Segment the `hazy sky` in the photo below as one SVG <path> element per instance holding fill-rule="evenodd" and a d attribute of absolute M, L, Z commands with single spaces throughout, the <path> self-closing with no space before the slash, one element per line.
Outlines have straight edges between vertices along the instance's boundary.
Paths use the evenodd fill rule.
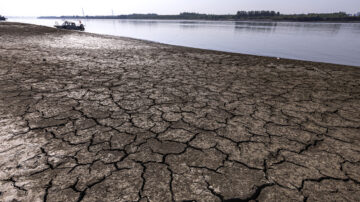
<path fill-rule="evenodd" d="M 272 10 L 279 11 L 283 13 L 297 13 L 320 12 L 331 12 L 344 11 L 350 13 L 360 12 L 360 0 L 0 0 L 0 14 L 8 16 L 31 16 L 54 15 L 82 15 L 82 7 L 87 15 L 111 15 L 113 10 L 114 14 L 148 13 L 169 14 L 177 14 L 184 11 L 218 14 L 233 14 L 240 10 Z"/>

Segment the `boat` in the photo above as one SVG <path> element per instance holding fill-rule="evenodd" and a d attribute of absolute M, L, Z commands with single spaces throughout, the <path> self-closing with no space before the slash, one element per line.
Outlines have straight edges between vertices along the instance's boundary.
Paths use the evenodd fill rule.
<path fill-rule="evenodd" d="M 76 25 L 76 23 L 74 22 L 66 21 L 61 25 L 55 25 L 54 27 L 58 28 L 59 29 L 75 30 L 77 30 L 84 31 L 85 29 L 84 25 L 80 22 L 80 25 Z"/>
<path fill-rule="evenodd" d="M 7 19 L 5 17 L 0 15 L 0 21 L 5 21 Z"/>

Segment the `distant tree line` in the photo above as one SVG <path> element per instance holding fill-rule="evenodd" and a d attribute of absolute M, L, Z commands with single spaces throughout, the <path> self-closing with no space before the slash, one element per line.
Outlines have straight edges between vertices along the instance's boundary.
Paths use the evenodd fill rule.
<path fill-rule="evenodd" d="M 237 18 L 252 18 L 263 17 L 267 17 L 280 16 L 280 12 L 270 11 L 238 11 L 236 15 Z"/>
<path fill-rule="evenodd" d="M 133 14 L 125 15 L 103 16 L 59 16 L 61 17 L 55 16 L 43 16 L 38 18 L 43 19 L 150 19 L 171 20 L 235 20 L 234 15 L 217 15 L 201 14 L 197 13 L 183 12 L 185 13 L 181 13 L 178 15 L 169 15 L 147 14 Z"/>
<path fill-rule="evenodd" d="M 285 21 L 332 21 L 360 21 L 360 17 L 347 14 L 344 12 L 338 12 L 336 13 L 325 13 L 321 14 L 315 13 L 305 14 L 285 15 L 276 16 L 272 18 L 272 20 Z"/>
<path fill-rule="evenodd" d="M 347 14 L 343 12 L 331 13 L 318 13 L 302 14 L 284 15 L 279 12 L 271 11 L 239 11 L 234 15 L 223 15 L 205 14 L 186 12 L 181 13 L 178 15 L 160 15 L 151 13 L 149 14 L 137 14 L 123 15 L 101 16 L 59 16 L 61 17 L 53 16 L 44 16 L 38 18 L 47 19 L 142 19 L 181 20 L 261 20 L 284 21 L 360 21 L 360 16 L 355 16 Z"/>

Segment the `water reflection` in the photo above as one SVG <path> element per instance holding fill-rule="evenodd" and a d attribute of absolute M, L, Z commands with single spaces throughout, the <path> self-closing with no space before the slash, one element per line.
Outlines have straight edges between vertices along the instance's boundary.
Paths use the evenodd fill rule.
<path fill-rule="evenodd" d="M 316 32 L 320 32 L 320 34 L 326 34 L 333 35 L 338 33 L 341 28 L 343 24 L 339 23 L 286 23 L 286 27 L 289 28 L 293 28 L 293 32 L 297 32 L 301 31 L 302 33 L 306 32 L 307 33 Z"/>
<path fill-rule="evenodd" d="M 276 29 L 277 23 L 253 22 L 235 22 L 235 27 L 234 25 L 235 31 L 248 32 L 254 32 L 267 33 L 276 31 Z"/>
<path fill-rule="evenodd" d="M 137 21 L 133 20 L 110 20 L 116 22 L 117 22 L 121 24 L 131 24 L 135 26 L 144 26 L 142 25 L 152 26 L 156 25 L 160 22 L 152 20 L 135 20 Z M 91 19 L 90 22 L 92 22 Z M 106 21 L 108 20 L 103 20 Z"/>
<path fill-rule="evenodd" d="M 288 31 L 295 32 L 298 34 L 299 32 L 308 34 L 312 32 L 322 32 L 319 34 L 324 34 L 333 35 L 339 32 L 339 31 L 342 27 L 343 23 L 310 23 L 290 22 L 235 22 L 235 29 L 246 29 L 246 31 L 257 32 L 255 31 L 264 32 L 273 32 L 278 30 L 280 32 L 284 30 Z"/>
<path fill-rule="evenodd" d="M 177 45 L 187 46 L 208 49 L 251 54 L 306 60 L 344 64 L 360 66 L 360 40 L 356 40 L 360 35 L 360 23 L 312 23 L 290 22 L 264 22 L 244 21 L 240 22 L 228 21 L 174 20 L 83 20 L 86 26 L 86 31 L 96 33 L 130 37 Z M 54 25 L 55 20 L 23 19 L 10 19 L 10 21 L 16 21 L 50 26 Z"/>
<path fill-rule="evenodd" d="M 234 23 L 236 24 L 234 25 L 239 26 L 244 26 L 242 25 L 251 26 L 260 26 L 275 27 L 278 25 L 278 22 L 257 22 L 243 21 L 245 22 L 241 21 L 239 21 Z"/>

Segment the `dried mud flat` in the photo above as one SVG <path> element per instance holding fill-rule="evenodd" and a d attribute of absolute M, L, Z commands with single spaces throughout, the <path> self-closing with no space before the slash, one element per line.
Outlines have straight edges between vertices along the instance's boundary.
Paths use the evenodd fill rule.
<path fill-rule="evenodd" d="M 131 39 L 59 30 L 32 25 L 5 22 L 0 24 L 0 201 L 233 201 L 360 201 L 360 68 L 226 53 L 171 46 Z"/>

